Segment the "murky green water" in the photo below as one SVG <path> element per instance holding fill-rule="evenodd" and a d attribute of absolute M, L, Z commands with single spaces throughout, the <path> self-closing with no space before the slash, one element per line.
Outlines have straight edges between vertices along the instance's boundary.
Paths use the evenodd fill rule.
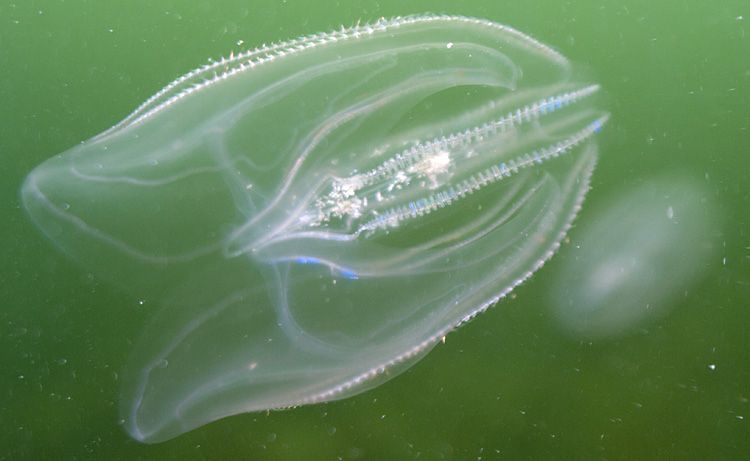
<path fill-rule="evenodd" d="M 750 44 L 745 36 L 750 7 L 738 0 L 715 6 L 707 2 L 533 2 L 529 4 L 478 2 L 413 2 L 406 8 L 398 2 L 194 2 L 188 7 L 169 2 L 141 2 L 122 7 L 74 1 L 0 3 L 0 145 L 4 199 L 0 326 L 0 459 L 216 459 L 299 459 L 736 458 L 750 449 L 750 341 L 747 337 L 750 251 L 747 174 L 750 145 Z M 155 306 L 108 284 L 56 252 L 24 215 L 17 192 L 26 174 L 40 162 L 111 126 L 166 83 L 207 59 L 257 45 L 365 20 L 427 11 L 484 17 L 523 30 L 590 69 L 591 78 L 603 86 L 612 117 L 599 139 L 599 159 L 587 201 L 560 253 L 511 296 L 450 336 L 414 368 L 381 387 L 346 400 L 285 411 L 233 416 L 156 446 L 133 442 L 118 422 L 123 364 Z"/>

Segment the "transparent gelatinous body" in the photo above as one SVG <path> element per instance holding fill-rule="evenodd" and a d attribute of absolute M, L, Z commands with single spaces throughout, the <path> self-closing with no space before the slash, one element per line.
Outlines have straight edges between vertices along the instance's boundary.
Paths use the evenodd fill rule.
<path fill-rule="evenodd" d="M 715 249 L 714 235 L 721 235 L 715 208 L 709 201 L 710 195 L 702 184 L 689 178 L 669 176 L 641 183 L 607 202 L 577 232 L 577 236 L 566 251 L 566 264 L 561 266 L 557 282 L 549 292 L 551 304 L 561 325 L 573 336 L 587 340 L 614 337 L 630 332 L 667 313 L 684 296 L 693 291 L 692 285 L 707 268 Z"/>
<path fill-rule="evenodd" d="M 568 61 L 552 49 L 515 30 L 486 20 L 443 16 L 414 16 L 377 22 L 264 47 L 194 70 L 167 86 L 114 128 L 40 165 L 28 177 L 22 190 L 23 202 L 33 220 L 60 248 L 101 276 L 117 282 L 158 307 L 132 352 L 123 374 L 122 414 L 129 434 L 145 442 L 162 441 L 209 422 L 235 413 L 293 406 L 350 396 L 387 379 L 417 360 L 452 329 L 488 307 L 535 271 L 552 254 L 582 201 L 598 153 L 592 138 L 608 118 L 595 104 L 599 86 L 582 81 Z"/>

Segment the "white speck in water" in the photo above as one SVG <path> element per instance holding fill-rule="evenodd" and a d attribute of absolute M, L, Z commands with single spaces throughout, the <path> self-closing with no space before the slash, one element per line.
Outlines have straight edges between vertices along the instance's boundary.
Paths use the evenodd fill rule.
<path fill-rule="evenodd" d="M 168 362 L 166 359 L 160 359 L 156 364 L 157 367 L 163 369 L 167 367 L 169 363 Z"/>
<path fill-rule="evenodd" d="M 446 48 L 449 49 L 453 48 L 454 45 L 453 42 L 449 42 L 446 44 Z"/>
<path fill-rule="evenodd" d="M 669 206 L 666 212 L 668 219 L 672 220 L 674 217 L 674 211 L 672 207 L 673 206 Z"/>
<path fill-rule="evenodd" d="M 716 364 L 710 364 L 709 363 L 708 368 L 710 371 L 715 371 L 716 369 Z"/>

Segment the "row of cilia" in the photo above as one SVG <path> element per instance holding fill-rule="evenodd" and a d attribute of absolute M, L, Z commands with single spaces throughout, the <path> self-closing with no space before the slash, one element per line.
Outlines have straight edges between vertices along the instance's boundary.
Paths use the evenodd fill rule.
<path fill-rule="evenodd" d="M 577 102 L 599 91 L 599 85 L 590 85 L 574 91 L 542 99 L 499 118 L 474 128 L 414 145 L 396 155 L 369 171 L 344 178 L 334 178 L 330 191 L 316 202 L 316 216 L 307 224 L 315 226 L 324 224 L 332 218 L 349 220 L 359 218 L 365 214 L 369 204 L 382 202 L 386 206 L 388 201 L 393 200 L 402 186 L 408 185 L 412 178 L 423 179 L 430 176 L 424 167 L 436 158 L 450 158 L 450 153 L 460 149 L 464 150 L 486 139 L 506 132 Z M 527 167 L 561 155 L 592 136 L 607 121 L 605 116 L 595 120 L 581 130 L 562 141 L 487 167 L 456 184 L 438 190 L 426 196 L 381 212 L 371 210 L 372 216 L 353 231 L 357 234 L 376 230 L 396 227 L 405 219 L 422 216 L 450 204 L 454 201 L 474 192 L 486 185 L 510 176 Z M 432 179 L 433 189 L 438 189 L 438 184 Z"/>
<path fill-rule="evenodd" d="M 189 95 L 232 77 L 281 58 L 299 53 L 312 48 L 333 44 L 337 42 L 362 38 L 412 24 L 446 21 L 468 23 L 479 25 L 515 36 L 529 47 L 534 49 L 561 63 L 567 63 L 566 59 L 551 48 L 509 27 L 482 19 L 449 15 L 414 15 L 402 17 L 381 18 L 371 23 L 359 24 L 324 33 L 313 34 L 286 41 L 265 45 L 240 53 L 234 54 L 206 64 L 183 75 L 170 83 L 144 102 L 134 111 L 117 124 L 99 136 L 103 136 L 121 128 L 138 123 L 154 115 Z"/>

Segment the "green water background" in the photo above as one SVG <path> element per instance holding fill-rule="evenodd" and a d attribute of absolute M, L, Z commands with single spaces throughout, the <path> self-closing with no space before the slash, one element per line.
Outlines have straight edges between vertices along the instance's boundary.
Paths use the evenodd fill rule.
<path fill-rule="evenodd" d="M 750 137 L 750 4 L 746 0 L 708 1 L 378 1 L 110 1 L 0 1 L 0 262 L 0 459 L 664 459 L 740 459 L 750 454 L 750 297 L 750 250 L 748 188 Z M 145 313 L 135 299 L 112 288 L 58 254 L 24 217 L 17 191 L 26 173 L 45 159 L 109 127 L 170 80 L 207 60 L 256 45 L 376 18 L 421 12 L 451 13 L 483 17 L 513 26 L 555 47 L 574 61 L 585 64 L 606 90 L 613 118 L 600 138 L 601 153 L 590 196 L 577 223 L 595 218 L 586 213 L 622 190 L 660 174 L 678 171 L 702 181 L 722 221 L 716 254 L 701 277 L 693 282 L 668 316 L 622 338 L 589 342 L 565 336 L 550 314 L 548 292 L 557 269 L 572 255 L 564 250 L 510 298 L 450 336 L 414 368 L 377 389 L 343 401 L 280 412 L 234 416 L 160 445 L 146 446 L 130 440 L 119 427 L 116 400 L 118 372 Z"/>

